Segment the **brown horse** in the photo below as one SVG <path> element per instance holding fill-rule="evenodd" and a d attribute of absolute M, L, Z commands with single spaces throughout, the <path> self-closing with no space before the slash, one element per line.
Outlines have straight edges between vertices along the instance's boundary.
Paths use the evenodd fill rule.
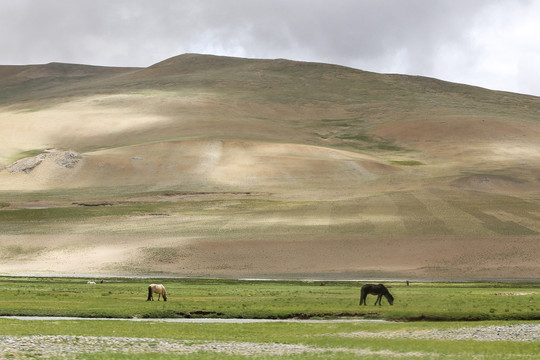
<path fill-rule="evenodd" d="M 157 293 L 158 295 L 158 300 L 159 302 L 161 296 L 163 296 L 164 301 L 167 301 L 167 295 L 165 287 L 161 284 L 150 284 L 148 288 L 148 296 L 147 301 L 153 301 L 153 293 Z"/>
<path fill-rule="evenodd" d="M 377 295 L 377 299 L 374 305 L 378 303 L 381 307 L 381 302 L 382 296 L 385 296 L 388 301 L 390 305 L 393 305 L 394 298 L 393 297 L 388 290 L 383 284 L 366 284 L 361 287 L 360 305 L 366 305 L 366 299 L 368 294 Z"/>

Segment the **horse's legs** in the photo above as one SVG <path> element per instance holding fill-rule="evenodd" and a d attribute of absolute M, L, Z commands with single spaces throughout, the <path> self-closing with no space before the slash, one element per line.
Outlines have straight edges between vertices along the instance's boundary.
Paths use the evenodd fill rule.
<path fill-rule="evenodd" d="M 378 302 L 380 307 L 381 305 L 382 293 L 381 295 L 380 293 L 377 297 L 375 304 L 376 306 L 377 304 Z"/>

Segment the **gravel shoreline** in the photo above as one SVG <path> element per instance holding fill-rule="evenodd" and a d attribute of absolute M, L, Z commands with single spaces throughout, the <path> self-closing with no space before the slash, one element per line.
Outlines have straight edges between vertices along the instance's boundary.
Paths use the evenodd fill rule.
<path fill-rule="evenodd" d="M 424 339 L 447 340 L 463 340 L 486 341 L 510 341 L 529 342 L 540 341 L 540 324 L 519 324 L 515 325 L 489 326 L 441 330 L 409 330 L 374 332 L 365 332 L 365 331 L 350 333 L 342 333 L 336 334 L 336 336 L 349 337 L 380 338 L 395 339 L 399 338 L 406 339 Z"/>
<path fill-rule="evenodd" d="M 116 337 L 102 337 L 59 335 L 37 335 L 35 336 L 0 336 L 0 355 L 17 354 L 41 358 L 55 357 L 78 354 L 103 352 L 118 353 L 166 353 L 189 354 L 201 351 L 219 352 L 228 354 L 247 355 L 274 354 L 296 354 L 304 352 L 314 352 L 310 346 L 266 343 L 259 344 L 238 342 L 215 342 L 142 338 Z"/>
<path fill-rule="evenodd" d="M 264 355 L 290 355 L 308 353 L 342 352 L 359 355 L 380 355 L 390 357 L 416 357 L 433 355 L 428 353 L 416 352 L 401 353 L 389 351 L 372 351 L 367 349 L 325 348 L 299 344 L 262 343 L 214 341 L 198 341 L 148 338 L 73 336 L 69 335 L 38 335 L 28 336 L 0 335 L 0 359 L 7 358 L 39 358 L 62 357 L 68 358 L 77 354 L 105 352 L 116 353 L 165 353 L 188 354 L 199 352 L 214 352 L 235 355 L 253 356 Z M 540 341 L 540 324 L 519 324 L 511 325 L 478 327 L 443 330 L 408 330 L 377 332 L 363 332 L 328 334 L 322 336 L 333 336 L 363 338 L 460 340 L 491 341 Z"/>
<path fill-rule="evenodd" d="M 417 352 L 408 352 L 400 353 L 386 350 L 374 351 L 363 349 L 333 348 L 322 348 L 299 344 L 264 343 L 205 341 L 195 341 L 145 338 L 107 337 L 73 336 L 67 335 L 5 336 L 0 336 L 0 359 L 15 359 L 20 358 L 43 359 L 54 357 L 68 359 L 78 354 L 101 353 L 121 353 L 125 354 L 144 353 L 163 353 L 190 354 L 198 352 L 213 352 L 231 355 L 253 356 L 268 355 L 278 356 L 311 353 L 331 353 L 342 352 L 359 355 L 381 355 L 387 357 L 416 357 L 428 355 L 427 353 Z"/>

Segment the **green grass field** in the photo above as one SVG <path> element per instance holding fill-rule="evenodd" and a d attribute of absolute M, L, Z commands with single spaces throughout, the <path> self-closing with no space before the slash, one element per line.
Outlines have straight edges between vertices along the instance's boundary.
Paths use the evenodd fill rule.
<path fill-rule="evenodd" d="M 70 341 L 81 341 L 89 337 L 133 338 L 140 342 L 164 340 L 187 341 L 191 344 L 214 342 L 216 347 L 247 342 L 253 347 L 271 344 L 308 346 L 309 352 L 277 355 L 257 353 L 256 357 L 263 359 L 380 359 L 390 357 L 430 359 L 435 358 L 467 359 L 472 358 L 501 359 L 513 358 L 534 359 L 540 348 L 538 341 L 485 341 L 424 338 L 422 334 L 468 328 L 480 331 L 485 328 L 523 324 L 537 324 L 540 319 L 540 286 L 528 283 L 412 283 L 409 287 L 404 283 L 387 283 L 396 300 L 393 307 L 383 300 L 383 306 L 373 306 L 374 296 L 368 297 L 368 306 L 358 306 L 360 282 L 282 281 L 259 281 L 220 279 L 140 279 L 108 278 L 104 283 L 88 284 L 84 278 L 14 278 L 2 277 L 0 281 L 3 294 L 0 300 L 0 315 L 106 318 L 123 318 L 127 320 L 21 320 L 10 318 L 0 318 L 0 336 L 19 337 L 37 335 L 73 336 Z M 162 358 L 189 359 L 245 358 L 241 352 L 229 355 L 215 351 L 197 352 L 189 355 L 152 353 L 122 354 L 116 352 L 72 354 L 72 358 L 97 359 L 153 359 Z M 293 322 L 247 323 L 177 323 L 158 321 L 133 322 L 126 319 L 133 318 L 225 318 L 298 319 Z M 168 289 L 169 301 L 146 302 L 147 286 L 149 282 L 162 282 Z M 398 321 L 384 322 L 339 321 L 335 322 L 307 322 L 306 319 L 385 319 Z M 20 353 L 11 353 L 9 359 L 27 355 L 22 349 Z M 415 338 L 407 338 L 404 334 L 421 334 Z"/>
<path fill-rule="evenodd" d="M 84 279 L 68 278 L 1 278 L 0 285 L 4 290 L 0 305 L 0 315 L 101 317 L 110 318 L 161 318 L 202 317 L 271 319 L 360 317 L 393 320 L 439 320 L 450 321 L 473 320 L 540 320 L 540 288 L 538 284 L 520 283 L 412 283 L 411 287 L 403 283 L 388 283 L 395 298 L 395 305 L 373 306 L 375 296 L 368 297 L 368 306 L 359 306 L 360 282 L 282 281 L 260 281 L 213 279 L 170 279 L 152 280 L 165 284 L 170 298 L 168 302 L 146 302 L 148 280 L 115 278 L 107 279 L 103 284 L 89 285 Z"/>

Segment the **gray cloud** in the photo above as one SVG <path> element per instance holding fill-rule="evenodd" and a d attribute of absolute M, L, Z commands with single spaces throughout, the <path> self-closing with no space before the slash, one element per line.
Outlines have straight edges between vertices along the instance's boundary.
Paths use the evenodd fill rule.
<path fill-rule="evenodd" d="M 335 63 L 371 71 L 416 74 L 504 90 L 540 94 L 538 78 L 540 62 L 540 28 L 536 24 L 540 9 L 539 2 L 506 0 L 342 0 L 207 0 L 203 1 L 127 0 L 0 0 L 0 64 L 48 63 L 52 61 L 119 66 L 147 66 L 175 55 L 191 52 L 258 58 L 278 58 Z"/>

